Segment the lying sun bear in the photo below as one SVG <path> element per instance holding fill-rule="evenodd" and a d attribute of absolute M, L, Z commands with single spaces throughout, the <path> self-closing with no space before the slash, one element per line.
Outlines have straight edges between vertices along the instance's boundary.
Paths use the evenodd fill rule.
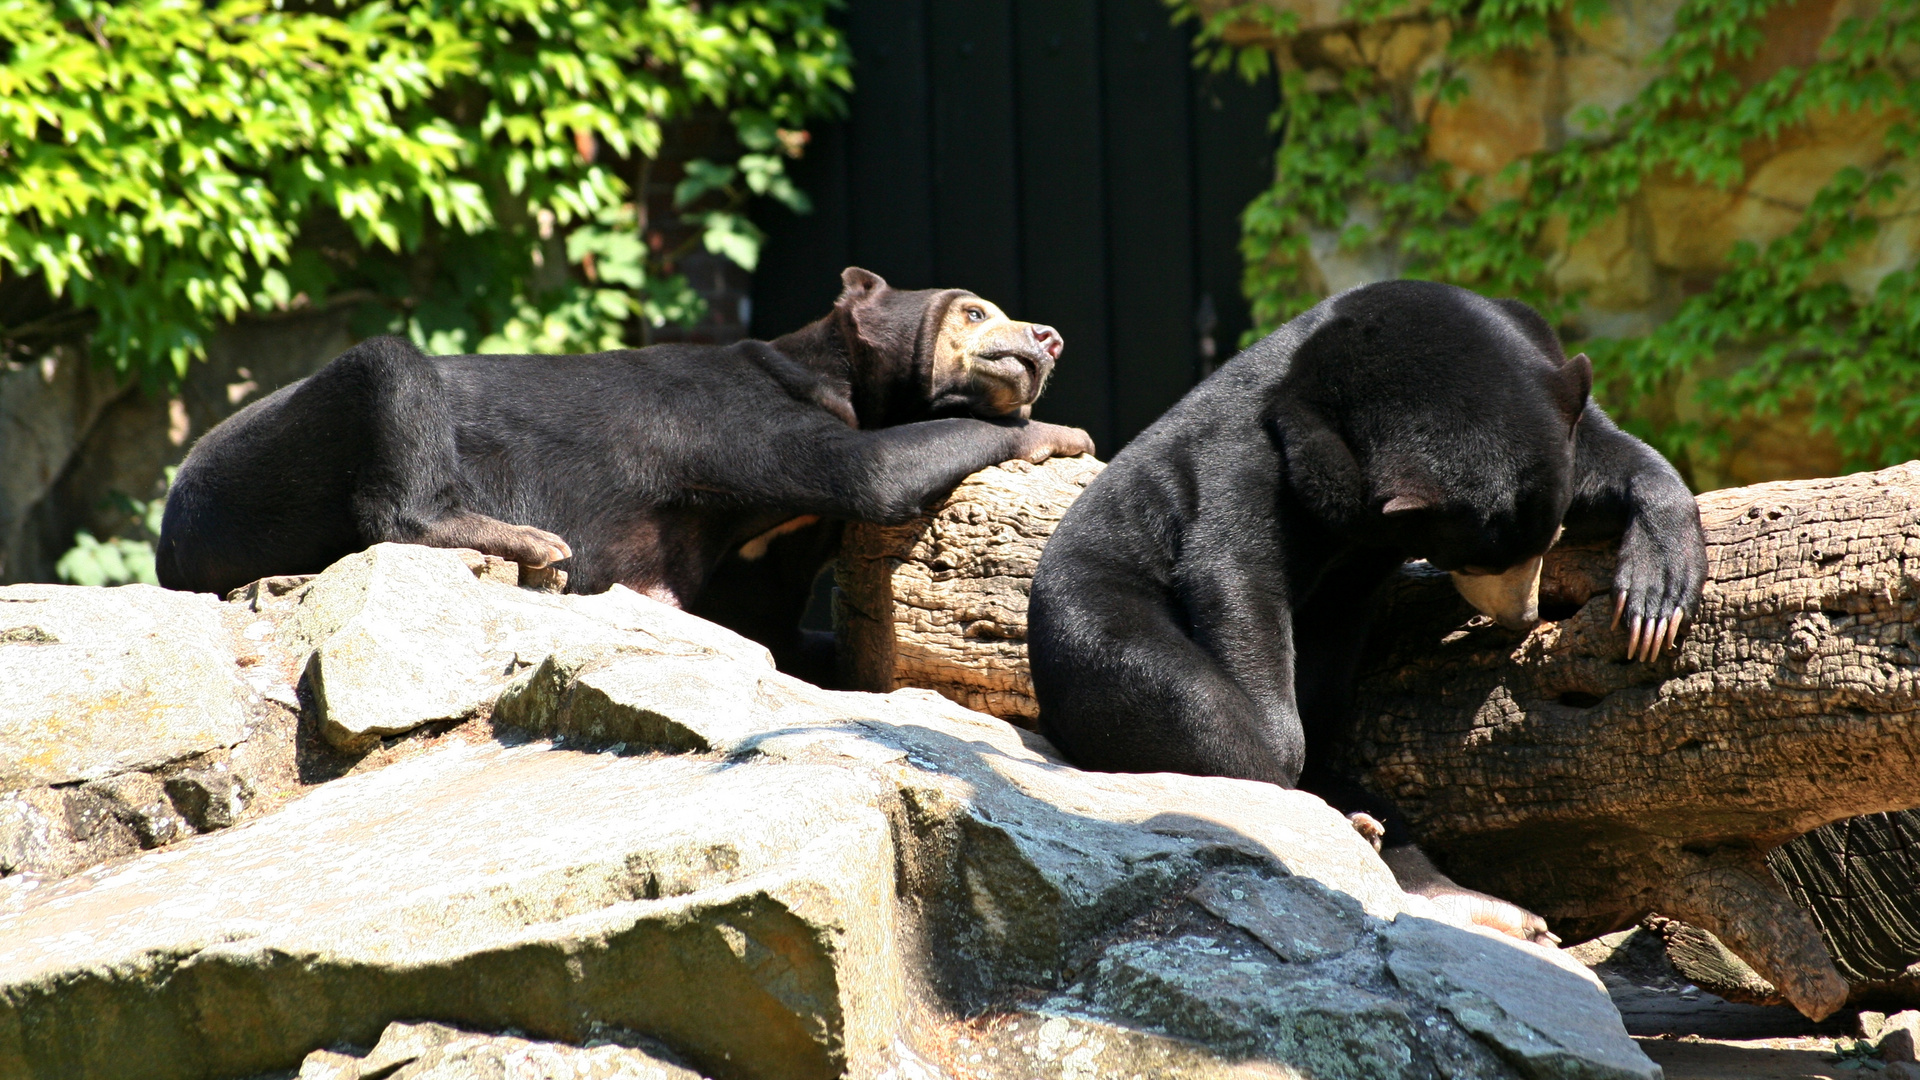
<path fill-rule="evenodd" d="M 1404 889 L 1436 900 L 1453 915 L 1527 937 L 1548 936 L 1539 916 L 1451 882 L 1412 843 L 1400 814 L 1327 766 L 1327 747 L 1349 717 L 1373 592 L 1407 560 L 1420 557 L 1451 574 L 1469 601 L 1510 628 L 1535 624 L 1541 556 L 1554 543 L 1620 538 L 1614 621 L 1628 619 L 1628 657 L 1651 660 L 1671 644 L 1700 599 L 1707 559 L 1696 503 L 1678 473 L 1650 447 L 1619 430 L 1589 398 L 1592 372 L 1584 354 L 1566 359 L 1552 330 L 1530 307 L 1439 284 L 1405 281 L 1359 287 L 1324 301 L 1223 366 L 1116 456 L 1067 513 L 1045 549 L 1032 585 L 1028 641 L 1041 730 L 1074 763 L 1096 770 L 1181 772 L 1262 780 L 1319 794 L 1374 837 Z"/>
<path fill-rule="evenodd" d="M 833 554 L 842 520 L 902 523 L 974 471 L 1002 461 L 1091 453 L 1085 431 L 1026 420 L 1064 344 L 1053 328 L 1014 320 L 965 289 L 899 291 L 868 270 L 847 269 L 843 292 L 827 316 L 783 338 L 721 346 L 673 344 L 579 356 L 425 356 L 405 341 L 383 337 L 362 343 L 312 375 L 241 410 L 200 439 L 178 471 L 167 501 L 156 559 L 160 582 L 169 588 L 222 593 L 264 576 L 318 572 L 345 555 L 384 541 L 471 548 L 534 566 L 564 563 L 570 592 L 600 592 L 617 583 L 714 619 L 765 643 L 786 669 L 818 678 L 831 660 L 805 642 L 798 626 L 815 575 Z"/>

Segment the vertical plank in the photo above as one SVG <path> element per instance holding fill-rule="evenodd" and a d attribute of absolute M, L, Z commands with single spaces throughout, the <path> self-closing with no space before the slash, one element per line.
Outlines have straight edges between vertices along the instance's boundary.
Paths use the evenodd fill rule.
<path fill-rule="evenodd" d="M 934 254 L 937 285 L 969 288 L 1013 312 L 1023 309 L 1019 260 L 1019 196 L 1014 111 L 1015 100 L 1011 0 L 929 0 L 929 69 L 932 87 Z"/>
<path fill-rule="evenodd" d="M 861 0 L 851 6 L 848 23 L 856 86 L 851 105 L 847 154 L 851 216 L 851 259 L 905 289 L 936 285 L 935 259 L 926 0 Z"/>
<path fill-rule="evenodd" d="M 1106 210 L 1102 163 L 1100 21 L 1099 0 L 1016 0 L 1013 24 L 1018 81 L 1019 190 L 1021 195 L 1020 264 L 1023 293 L 1020 317 L 1056 326 L 1067 344 L 1048 390 L 1036 409 L 1037 418 L 1087 428 L 1104 456 L 1116 449 L 1113 424 L 1107 295 Z"/>
<path fill-rule="evenodd" d="M 1104 0 L 1102 36 L 1104 78 L 1111 328 L 1115 437 L 1124 442 L 1152 422 L 1193 384 L 1197 369 L 1195 262 L 1191 173 L 1190 54 L 1186 32 L 1171 26 L 1167 7 L 1158 0 Z"/>
<path fill-rule="evenodd" d="M 845 124 L 819 124 L 810 130 L 812 138 L 801 160 L 788 162 L 788 169 L 797 186 L 809 196 L 814 211 L 801 216 L 770 200 L 757 200 L 753 216 L 768 238 L 753 278 L 749 335 L 763 339 L 779 336 L 824 315 L 840 292 L 839 272 L 852 261 Z"/>
<path fill-rule="evenodd" d="M 1216 366 L 1238 351 L 1240 339 L 1251 325 L 1251 315 L 1241 287 L 1244 264 L 1239 252 L 1240 215 L 1250 201 L 1272 184 L 1277 139 L 1267 125 L 1278 103 L 1277 81 L 1270 76 L 1252 85 L 1233 73 L 1194 73 L 1194 177 L 1198 294 L 1196 312 L 1212 309 L 1215 353 L 1210 366 Z"/>

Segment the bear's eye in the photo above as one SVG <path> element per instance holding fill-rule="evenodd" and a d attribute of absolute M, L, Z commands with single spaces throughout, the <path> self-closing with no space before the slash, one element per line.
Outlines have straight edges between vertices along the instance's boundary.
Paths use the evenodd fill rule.
<path fill-rule="evenodd" d="M 967 318 L 971 322 L 978 322 L 983 321 L 986 317 L 984 310 L 976 307 L 969 307 L 965 309 Z"/>

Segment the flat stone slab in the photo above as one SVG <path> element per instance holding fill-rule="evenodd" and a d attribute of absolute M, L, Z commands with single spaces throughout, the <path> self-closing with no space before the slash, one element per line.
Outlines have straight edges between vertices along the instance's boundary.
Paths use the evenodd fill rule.
<path fill-rule="evenodd" d="M 48 585 L 17 585 L 0 588 L 0 791 L 92 780 L 131 770 L 148 769 L 243 740 L 254 692 L 241 680 L 222 605 L 210 597 L 135 584 L 111 589 Z"/>
<path fill-rule="evenodd" d="M 1388 966 L 1397 983 L 1438 1005 L 1463 1027 L 1494 1047 L 1529 1077 L 1577 1076 L 1599 1080 L 1659 1080 L 1660 1072 L 1632 1042 L 1597 977 L 1560 951 L 1518 944 L 1429 919 L 1403 916 L 1380 932 L 1388 951 Z M 1512 953 L 1518 948 L 1538 955 L 1543 963 L 1515 964 Z"/>
<path fill-rule="evenodd" d="M 701 1064 L 723 1064 L 734 1075 L 833 1077 L 844 1064 L 848 1010 L 900 1008 L 876 940 L 888 933 L 892 883 L 887 824 L 870 780 L 833 767 L 579 753 L 539 745 L 449 748 L 378 772 L 330 783 L 275 815 L 110 868 L 43 885 L 15 877 L 0 883 L 0 987 L 0 1077 L 232 1077 L 294 1066 L 313 1048 L 342 1040 L 370 1045 L 389 1021 L 421 1016 L 578 1042 L 592 1019 L 658 1035 Z M 847 973 L 872 973 L 854 986 L 840 982 Z"/>

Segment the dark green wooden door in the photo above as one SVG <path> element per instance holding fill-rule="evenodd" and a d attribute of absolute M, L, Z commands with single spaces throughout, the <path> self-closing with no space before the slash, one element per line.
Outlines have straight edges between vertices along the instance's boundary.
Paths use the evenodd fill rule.
<path fill-rule="evenodd" d="M 853 0 L 845 17 L 855 57 L 856 92 L 847 122 L 819 129 L 794 173 L 816 204 L 811 216 L 768 209 L 760 219 L 772 238 L 755 278 L 752 329 L 755 336 L 776 336 L 823 314 L 836 294 L 842 266 L 863 265 L 901 287 L 959 286 L 973 289 L 1019 318 L 1054 324 L 1068 345 L 1038 417 L 1088 428 L 1108 457 L 1227 354 L 1249 323 L 1239 289 L 1238 214 L 1272 177 L 1274 87 L 1194 71 L 1188 29 L 1173 26 L 1161 0 Z"/>

